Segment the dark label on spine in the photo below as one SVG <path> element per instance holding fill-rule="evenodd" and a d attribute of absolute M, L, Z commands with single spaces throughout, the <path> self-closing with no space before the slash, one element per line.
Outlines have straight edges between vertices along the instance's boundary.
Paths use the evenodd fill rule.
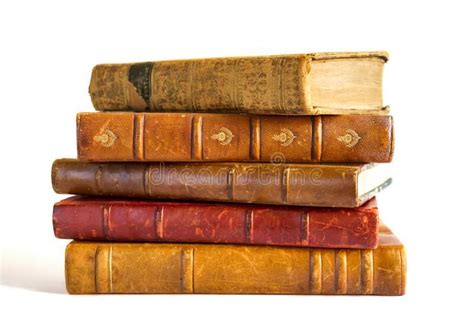
<path fill-rule="evenodd" d="M 151 74 L 153 67 L 153 62 L 147 62 L 145 63 L 141 63 L 133 64 L 130 68 L 128 78 L 135 88 L 137 92 L 143 99 L 146 103 L 146 110 L 150 110 L 150 98 L 151 88 L 150 84 L 151 78 Z"/>

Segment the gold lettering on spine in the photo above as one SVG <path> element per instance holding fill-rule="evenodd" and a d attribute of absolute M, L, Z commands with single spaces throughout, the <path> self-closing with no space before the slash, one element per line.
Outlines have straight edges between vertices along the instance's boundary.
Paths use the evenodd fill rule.
<path fill-rule="evenodd" d="M 212 135 L 211 138 L 218 141 L 221 145 L 226 145 L 230 144 L 234 136 L 232 132 L 232 131 L 225 127 L 221 127 L 219 132 L 215 134 Z"/>
<path fill-rule="evenodd" d="M 110 147 L 114 144 L 118 137 L 110 130 L 109 129 L 105 129 L 104 131 L 99 134 L 95 135 L 93 138 L 94 141 L 98 143 L 104 147 Z"/>
<path fill-rule="evenodd" d="M 280 143 L 281 145 L 286 147 L 292 144 L 296 137 L 293 132 L 290 129 L 284 128 L 282 129 L 281 129 L 279 134 L 274 134 L 272 137 L 272 139 Z"/>
<path fill-rule="evenodd" d="M 358 143 L 361 138 L 359 135 L 355 130 L 351 129 L 347 129 L 346 131 L 345 129 L 345 135 L 339 136 L 337 138 L 338 141 L 343 143 L 349 148 L 351 148 L 358 144 Z"/>

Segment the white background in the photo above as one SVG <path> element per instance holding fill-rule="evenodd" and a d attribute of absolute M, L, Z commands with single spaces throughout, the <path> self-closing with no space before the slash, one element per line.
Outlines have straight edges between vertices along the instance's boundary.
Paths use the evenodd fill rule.
<path fill-rule="evenodd" d="M 295 331 L 336 329 L 397 331 L 418 328 L 429 329 L 472 330 L 473 271 L 473 152 L 474 148 L 473 69 L 473 12 L 468 1 L 429 2 L 337 1 L 235 1 L 145 2 L 136 0 L 128 2 L 8 1 L 0 3 L 0 94 L 1 116 L 0 211 L 2 246 L 0 301 L 0 328 L 4 331 L 44 327 L 47 331 L 122 330 L 246 330 L 250 329 Z M 381 215 L 406 245 L 408 258 L 407 294 L 401 297 L 233 296 L 161 296 L 70 296 L 65 293 L 63 270 L 64 241 L 53 238 L 51 215 L 53 202 L 65 197 L 53 193 L 50 183 L 50 165 L 56 157 L 75 157 L 75 112 L 93 110 L 87 91 L 92 66 L 97 63 L 142 61 L 181 58 L 358 50 L 388 50 L 391 55 L 384 76 L 385 102 L 390 105 L 395 119 L 397 141 L 393 169 L 394 184 L 379 196 Z"/>

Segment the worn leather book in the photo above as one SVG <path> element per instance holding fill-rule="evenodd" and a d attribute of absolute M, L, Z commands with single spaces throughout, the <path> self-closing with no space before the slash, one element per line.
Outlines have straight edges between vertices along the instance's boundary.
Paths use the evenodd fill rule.
<path fill-rule="evenodd" d="M 333 116 L 278 116 L 222 114 L 95 112 L 93 113 L 78 113 L 77 118 L 77 139 L 79 159 L 93 161 L 252 161 L 270 162 L 275 159 L 291 162 L 390 162 L 393 154 L 393 128 L 391 116 L 363 115 Z"/>
<path fill-rule="evenodd" d="M 388 59 L 387 52 L 348 52 L 344 53 L 324 53 L 270 56 L 223 58 L 199 59 L 149 62 L 128 64 L 104 64 L 95 66 L 92 73 L 89 90 L 94 107 L 98 110 L 109 111 L 145 111 L 160 112 L 164 111 L 191 112 L 214 112 L 299 115 L 318 114 L 341 114 L 386 113 L 389 109 L 383 109 L 382 92 L 382 77 L 384 64 Z"/>
<path fill-rule="evenodd" d="M 401 243 L 386 227 L 382 226 L 379 233 L 380 243 L 377 249 L 326 249 L 281 247 L 198 244 L 109 243 L 105 242 L 71 242 L 66 249 L 66 286 L 69 293 L 74 294 L 131 293 L 183 293 L 248 294 L 321 294 L 404 295 L 406 266 L 404 249 Z"/>
<path fill-rule="evenodd" d="M 391 180 L 388 176 L 385 168 L 386 164 L 320 164 L 316 165 L 302 164 L 222 163 L 101 163 L 87 162 L 71 159 L 61 159 L 55 161 L 52 167 L 52 182 L 54 190 L 58 193 L 84 195 L 131 197 L 142 198 L 232 202 L 335 207 L 358 207 L 374 196 L 379 191 L 390 184 Z"/>
<path fill-rule="evenodd" d="M 376 247 L 377 241 L 378 212 L 375 198 L 358 208 L 351 209 L 337 208 L 309 208 L 240 204 L 211 204 L 187 202 L 168 202 L 106 199 L 81 197 L 71 197 L 55 204 L 53 214 L 54 233 L 58 238 L 95 241 L 162 242 L 221 243 L 309 247 L 370 249 Z"/>

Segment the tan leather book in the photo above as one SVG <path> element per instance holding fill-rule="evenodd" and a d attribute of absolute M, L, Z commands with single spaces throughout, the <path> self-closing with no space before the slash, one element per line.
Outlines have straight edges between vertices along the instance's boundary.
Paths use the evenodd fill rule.
<path fill-rule="evenodd" d="M 402 295 L 405 291 L 405 278 L 406 268 L 404 247 L 386 226 L 381 226 L 379 233 L 380 243 L 377 249 L 362 250 L 358 249 L 327 249 L 201 244 L 165 244 L 139 243 L 73 242 L 68 245 L 65 258 L 66 286 L 69 293 L 75 294 L 136 293 L 204 293 L 227 294 L 321 294 Z"/>
<path fill-rule="evenodd" d="M 253 203 L 289 205 L 339 207 L 354 207 L 362 205 L 378 192 L 390 184 L 391 180 L 386 169 L 387 164 L 320 164 L 316 165 L 304 164 L 238 163 L 135 163 L 128 162 L 116 163 L 102 163 L 86 162 L 69 159 L 61 159 L 55 161 L 52 167 L 52 182 L 54 190 L 58 193 L 84 195 L 109 196 L 164 199 Z"/>
<path fill-rule="evenodd" d="M 299 163 L 334 162 L 388 162 L 392 159 L 394 143 L 392 117 L 374 115 L 320 116 L 286 116 L 219 114 L 103 112 L 77 113 L 77 143 L 79 159 L 93 161 L 231 161 L 242 162 L 251 161 L 270 162 L 275 160 Z"/>
<path fill-rule="evenodd" d="M 215 112 L 296 115 L 386 113 L 389 109 L 383 109 L 382 90 L 382 79 L 384 63 L 388 60 L 388 54 L 384 52 L 342 52 L 267 56 L 178 60 L 125 64 L 102 64 L 94 67 L 90 83 L 89 90 L 94 107 L 98 110 L 108 111 L 199 112 Z"/>

